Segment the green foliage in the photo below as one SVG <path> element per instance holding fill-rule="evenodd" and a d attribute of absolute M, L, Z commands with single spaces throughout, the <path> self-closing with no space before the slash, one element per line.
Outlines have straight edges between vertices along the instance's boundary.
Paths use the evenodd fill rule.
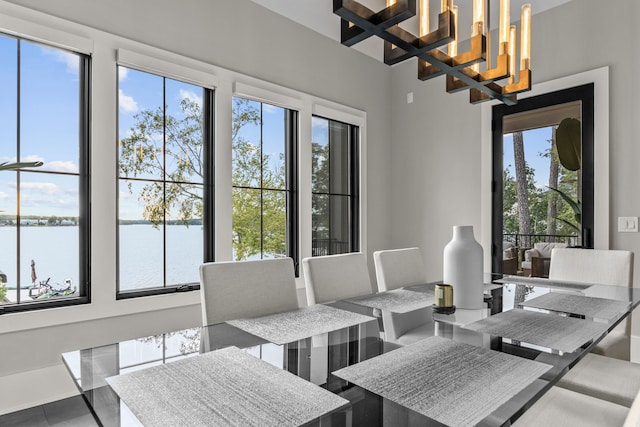
<path fill-rule="evenodd" d="M 202 196 L 196 185 L 185 183 L 191 181 L 201 181 L 203 175 L 202 154 L 203 146 L 201 109 L 197 103 L 185 98 L 180 103 L 183 116 L 179 118 L 164 115 L 163 109 L 141 111 L 135 116 L 136 122 L 128 137 L 120 140 L 120 171 L 122 176 L 161 179 L 169 181 L 164 192 L 162 183 L 157 182 L 149 183 L 144 186 L 138 199 L 144 203 L 143 217 L 157 227 L 165 220 L 165 212 L 168 218 L 176 218 L 187 226 L 190 218 L 202 218 Z M 163 162 L 163 134 L 166 140 L 165 145 L 166 168 Z M 133 193 L 132 184 L 128 183 L 129 191 Z"/>
<path fill-rule="evenodd" d="M 242 260 L 261 254 L 266 257 L 286 256 L 286 197 L 285 193 L 286 183 L 285 159 L 281 157 L 275 159 L 269 154 L 261 152 L 259 144 L 254 144 L 241 136 L 239 130 L 246 125 L 260 125 L 260 113 L 254 102 L 236 98 L 234 102 L 232 133 L 233 140 L 232 181 L 234 186 L 232 203 L 233 213 L 233 246 L 236 259 Z"/>
<path fill-rule="evenodd" d="M 573 200 L 569 195 L 562 191 L 556 188 L 550 187 L 546 187 L 557 193 L 566 203 L 570 207 L 574 214 L 575 223 L 572 223 L 561 217 L 557 217 L 555 218 L 572 228 L 579 233 L 580 231 L 580 226 L 582 219 L 582 209 L 580 201 Z"/>
<path fill-rule="evenodd" d="M 3 281 L 1 277 L 0 280 L 0 304 L 3 303 L 6 297 L 7 291 L 7 287 L 5 283 Z"/>
<path fill-rule="evenodd" d="M 531 230 L 531 234 L 546 234 L 547 222 L 547 206 L 550 201 L 557 200 L 557 214 L 556 218 L 559 222 L 556 232 L 557 235 L 573 235 L 580 230 L 581 217 L 576 215 L 576 208 L 581 209 L 578 201 L 576 206 L 578 190 L 578 172 L 568 170 L 561 166 L 559 170 L 559 180 L 558 189 L 543 189 L 536 187 L 534 180 L 534 170 L 526 165 L 527 189 L 529 197 Z M 517 208 L 517 187 L 515 177 L 509 175 L 509 171 L 506 167 L 503 173 L 503 226 L 504 234 L 517 234 L 519 229 L 519 222 Z M 556 155 L 548 150 L 538 155 L 545 157 Z"/>
<path fill-rule="evenodd" d="M 137 196 L 143 204 L 143 218 L 157 227 L 168 218 L 175 218 L 184 225 L 194 224 L 203 214 L 202 194 L 194 184 L 184 183 L 188 181 L 202 182 L 204 171 L 202 160 L 203 141 L 202 134 L 202 116 L 200 106 L 188 98 L 181 101 L 182 117 L 164 116 L 163 109 L 141 111 L 135 116 L 136 122 L 128 137 L 120 141 L 120 170 L 122 176 L 143 178 L 152 177 L 158 179 L 165 177 L 169 182 L 164 186 L 158 182 L 147 182 Z M 286 252 L 286 199 L 283 191 L 262 191 L 251 187 L 259 187 L 284 190 L 286 186 L 284 158 L 272 159 L 270 155 L 261 153 L 259 145 L 255 145 L 241 137 L 240 130 L 246 125 L 260 125 L 260 112 L 251 101 L 235 99 L 232 118 L 233 178 L 234 189 L 232 195 L 233 227 L 233 247 L 236 259 L 245 259 L 262 253 L 266 256 L 283 256 Z M 162 132 L 166 132 L 165 150 L 166 168 L 162 160 Z M 129 190 L 132 195 L 135 189 L 129 184 Z"/>
<path fill-rule="evenodd" d="M 569 171 L 578 171 L 581 167 L 581 124 L 579 120 L 571 118 L 566 118 L 560 122 L 556 132 L 556 145 L 560 164 Z"/>
<path fill-rule="evenodd" d="M 328 187 L 329 179 L 329 145 L 312 142 L 312 168 L 313 172 L 312 179 L 312 186 L 313 192 L 324 193 L 330 192 Z M 330 216 L 329 207 L 329 195 L 314 195 L 314 200 L 312 204 L 312 230 L 314 239 L 326 239 L 330 238 L 329 229 L 329 220 Z"/>

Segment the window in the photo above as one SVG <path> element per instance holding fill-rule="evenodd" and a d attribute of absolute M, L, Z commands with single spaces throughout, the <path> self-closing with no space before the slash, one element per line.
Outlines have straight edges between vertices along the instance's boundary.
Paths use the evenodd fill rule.
<path fill-rule="evenodd" d="M 297 267 L 297 204 L 296 195 L 297 169 L 296 162 L 297 132 L 297 111 L 236 97 L 233 100 L 232 142 L 233 146 L 232 177 L 233 188 L 232 197 L 233 255 L 235 260 L 258 259 L 292 256 Z"/>
<path fill-rule="evenodd" d="M 358 220 L 359 216 L 358 127 L 344 123 L 320 117 L 314 116 L 312 122 L 312 256 L 319 256 L 359 251 L 359 231 Z"/>
<path fill-rule="evenodd" d="M 89 137 L 88 133 L 89 95 L 88 87 L 90 60 L 88 56 L 6 35 L 0 35 L 0 127 L 3 131 L 0 146 L 0 163 L 29 162 L 42 162 L 42 166 L 0 170 L 0 240 L 4 248 L 0 252 L 0 313 L 83 303 L 89 301 L 90 220 L 89 207 Z"/>
<path fill-rule="evenodd" d="M 548 273 L 548 253 L 555 244 L 593 248 L 594 240 L 594 84 L 589 84 L 522 99 L 514 106 L 493 106 L 493 232 L 493 272 L 546 277 Z M 539 254 L 528 250 L 537 247 L 544 252 Z"/>
<path fill-rule="evenodd" d="M 213 234 L 212 184 L 213 168 L 213 93 L 210 89 L 125 67 L 118 66 L 119 134 L 118 298 L 122 298 L 194 288 L 199 282 L 199 265 L 206 260 L 213 260 Z"/>

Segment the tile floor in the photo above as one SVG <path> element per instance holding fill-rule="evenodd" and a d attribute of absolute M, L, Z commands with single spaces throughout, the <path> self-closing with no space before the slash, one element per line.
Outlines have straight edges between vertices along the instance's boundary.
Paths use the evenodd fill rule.
<path fill-rule="evenodd" d="M 15 426 L 36 427 L 46 427 L 50 426 L 63 427 L 88 427 L 97 426 L 83 399 L 79 396 L 75 396 L 70 398 L 0 416 L 0 426 L 5 427 Z"/>

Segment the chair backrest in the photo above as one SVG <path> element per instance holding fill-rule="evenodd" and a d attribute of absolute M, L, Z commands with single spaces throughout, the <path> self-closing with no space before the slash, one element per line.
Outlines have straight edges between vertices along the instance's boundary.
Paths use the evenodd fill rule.
<path fill-rule="evenodd" d="M 634 256 L 633 252 L 622 250 L 609 250 L 566 248 L 555 248 L 552 252 L 549 273 L 549 279 L 556 280 L 633 287 L 633 266 Z"/>
<path fill-rule="evenodd" d="M 420 248 L 414 247 L 410 248 L 377 251 L 373 253 L 377 283 L 379 291 L 384 291 L 391 290 L 406 286 L 418 284 L 423 284 L 427 282 L 426 271 Z"/>
<path fill-rule="evenodd" d="M 640 427 L 640 390 L 634 399 L 634 400 L 631 406 L 624 423 L 622 427 Z"/>
<path fill-rule="evenodd" d="M 371 293 L 372 288 L 365 255 L 361 253 L 348 253 L 345 254 L 311 257 L 302 260 L 307 299 L 309 305 L 317 304 L 359 296 Z"/>
<path fill-rule="evenodd" d="M 200 266 L 200 288 L 203 319 L 203 325 L 209 325 L 235 319 L 260 316 L 284 311 L 293 310 L 298 308 L 293 262 L 291 258 L 228 262 L 216 262 L 206 263 Z"/>

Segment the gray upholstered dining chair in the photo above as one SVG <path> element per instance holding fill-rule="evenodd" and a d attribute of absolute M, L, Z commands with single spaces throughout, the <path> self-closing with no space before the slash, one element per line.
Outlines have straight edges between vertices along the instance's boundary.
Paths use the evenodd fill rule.
<path fill-rule="evenodd" d="M 293 262 L 291 258 L 281 258 L 249 261 L 218 262 L 205 263 L 200 266 L 200 288 L 203 325 L 209 325 L 240 318 L 255 317 L 291 310 L 298 309 Z"/>
<path fill-rule="evenodd" d="M 427 278 L 426 269 L 420 248 L 416 247 L 398 249 L 377 251 L 373 253 L 374 262 L 377 281 L 379 291 L 384 291 L 391 290 L 407 286 L 427 283 Z"/>
<path fill-rule="evenodd" d="M 621 426 L 628 427 L 633 426 L 637 427 L 640 420 L 638 416 L 640 398 L 636 397 L 633 409 L 607 401 L 558 387 L 552 387 L 512 425 L 516 427 L 538 427 L 543 426 L 588 427 Z"/>
<path fill-rule="evenodd" d="M 606 336 L 596 347 L 592 353 L 588 354 L 558 382 L 557 386 L 627 407 L 630 407 L 640 389 L 640 364 L 629 362 L 630 350 L 630 319 L 628 318 Z M 549 278 L 557 280 L 633 287 L 633 252 L 618 250 L 554 249 L 552 254 Z"/>
<path fill-rule="evenodd" d="M 310 257 L 302 259 L 302 264 L 308 305 L 331 302 L 372 293 L 371 281 L 364 253 L 348 253 L 344 254 Z"/>
<path fill-rule="evenodd" d="M 427 272 L 419 247 L 398 249 L 377 251 L 373 253 L 377 283 L 380 292 L 392 290 L 407 286 L 427 283 Z M 431 307 L 412 311 L 407 313 L 400 313 L 382 312 L 386 340 L 403 345 L 409 344 L 433 335 L 434 328 Z"/>
<path fill-rule="evenodd" d="M 634 256 L 633 252 L 620 250 L 579 249 L 573 248 L 557 248 L 552 250 L 551 262 L 549 270 L 549 280 L 555 280 L 629 287 L 633 287 L 633 266 Z M 629 316 L 627 320 L 610 332 L 598 345 L 594 350 L 595 353 L 624 360 L 630 360 L 630 338 L 631 320 Z"/>

